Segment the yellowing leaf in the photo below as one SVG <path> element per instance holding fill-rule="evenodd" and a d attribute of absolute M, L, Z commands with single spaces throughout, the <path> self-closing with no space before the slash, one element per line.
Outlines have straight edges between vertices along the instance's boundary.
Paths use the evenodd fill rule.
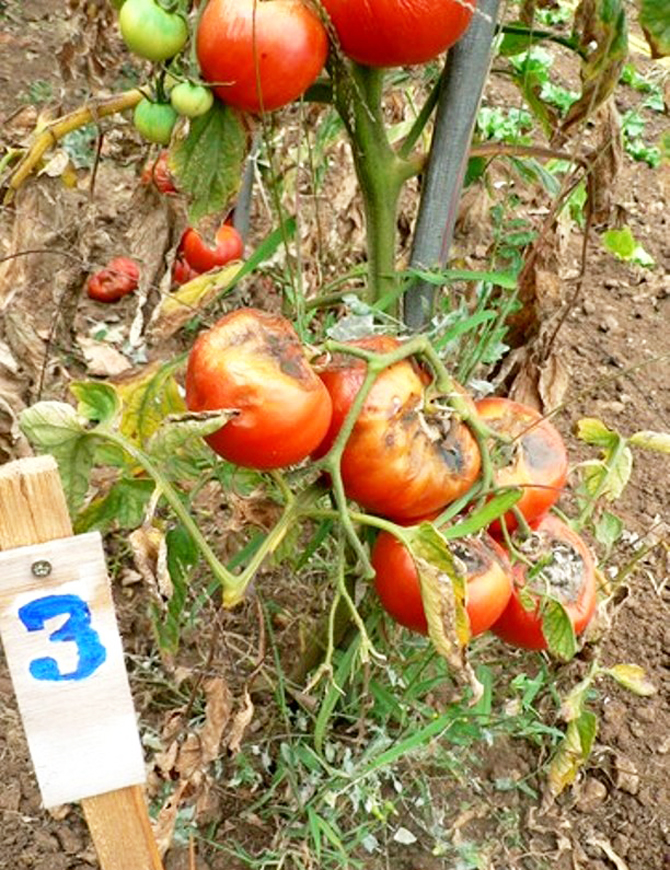
<path fill-rule="evenodd" d="M 617 433 L 611 430 L 600 420 L 596 418 L 583 418 L 577 422 L 577 436 L 587 443 L 605 447 L 612 447 L 616 444 L 618 437 Z"/>
<path fill-rule="evenodd" d="M 130 376 L 119 380 L 114 384 L 114 388 L 122 403 L 122 412 L 120 426 L 121 433 L 131 441 L 143 445 L 170 414 L 179 414 L 186 410 L 184 401 L 179 392 L 174 373 L 181 364 L 181 359 L 168 364 L 153 363 Z"/>
<path fill-rule="evenodd" d="M 644 669 L 637 665 L 633 664 L 617 664 L 607 669 L 607 673 L 613 677 L 616 681 L 627 689 L 640 696 L 649 696 L 655 694 L 657 690 L 655 686 L 647 679 Z"/>
<path fill-rule="evenodd" d="M 584 764 L 588 758 L 597 732 L 597 717 L 590 711 L 582 711 L 578 718 L 571 720 L 568 725 L 566 733 L 550 765 L 548 774 L 549 786 L 552 795 L 557 796 L 574 781 L 579 770 Z"/>
<path fill-rule="evenodd" d="M 629 443 L 635 446 L 668 454 L 670 454 L 670 433 L 667 433 L 645 430 L 636 433 L 630 437 Z"/>

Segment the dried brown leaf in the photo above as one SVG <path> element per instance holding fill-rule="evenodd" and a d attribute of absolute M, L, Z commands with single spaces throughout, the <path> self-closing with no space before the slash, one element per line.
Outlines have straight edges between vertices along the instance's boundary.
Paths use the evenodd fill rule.
<path fill-rule="evenodd" d="M 79 336 L 76 341 L 83 353 L 89 375 L 99 377 L 117 377 L 131 368 L 131 364 L 125 356 L 108 343 L 83 336 Z"/>
<path fill-rule="evenodd" d="M 144 526 L 133 531 L 129 536 L 129 542 L 136 567 L 149 587 L 163 603 L 167 601 L 172 597 L 173 588 L 167 566 L 167 548 L 164 533 L 155 527 Z"/>
<path fill-rule="evenodd" d="M 230 732 L 226 741 L 228 750 L 231 754 L 235 754 L 240 751 L 242 739 L 247 728 L 252 721 L 255 709 L 250 697 L 248 690 L 245 688 L 244 692 L 243 705 L 235 714 L 232 721 Z"/>
<path fill-rule="evenodd" d="M 156 820 L 153 826 L 153 833 L 159 853 L 162 858 L 170 847 L 173 839 L 178 810 L 179 810 L 183 795 L 189 786 L 188 782 L 184 781 L 179 783 L 175 791 L 164 803 L 159 812 Z"/>
<path fill-rule="evenodd" d="M 205 764 L 214 760 L 219 755 L 221 743 L 224 731 L 230 720 L 233 705 L 231 692 L 226 682 L 220 677 L 215 677 L 206 681 L 204 688 L 206 698 L 205 719 L 201 732 L 202 759 Z"/>

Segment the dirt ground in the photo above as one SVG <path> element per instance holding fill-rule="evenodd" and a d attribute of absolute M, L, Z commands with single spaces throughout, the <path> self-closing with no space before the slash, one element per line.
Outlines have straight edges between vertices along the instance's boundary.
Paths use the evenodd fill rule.
<path fill-rule="evenodd" d="M 543 794 L 536 750 L 523 741 L 505 740 L 478 751 L 480 762 L 468 787 L 475 786 L 481 811 L 458 815 L 467 789 L 455 784 L 446 824 L 460 840 L 488 844 L 486 870 L 670 870 L 670 735 L 668 490 L 670 467 L 667 455 L 637 451 L 631 481 L 616 509 L 628 530 L 610 559 L 621 580 L 597 639 L 560 673 L 567 685 L 583 676 L 594 654 L 606 666 L 624 662 L 640 664 L 658 691 L 650 697 L 637 697 L 610 683 L 603 685 L 594 706 L 601 722 L 595 749 L 577 785 L 554 802 L 495 787 L 503 779 L 527 779 Z M 3 276 L 12 286 L 0 287 L 0 303 L 13 295 L 0 320 L 0 463 L 27 452 L 26 443 L 12 439 L 12 413 L 39 395 L 64 399 L 69 381 L 85 374 L 112 374 L 142 362 L 121 342 L 102 356 L 90 339 L 99 319 L 98 308 L 80 295 L 85 275 L 125 243 L 143 255 L 146 305 L 150 308 L 164 286 L 165 254 L 173 249 L 185 218 L 179 206 L 136 186 L 144 151 L 140 141 L 109 123 L 93 193 L 89 188 L 90 171 L 80 168 L 76 187 L 66 187 L 57 170 L 26 186 L 13 207 L 0 212 L 0 255 L 27 249 L 66 250 L 71 256 L 32 255 Z M 625 159 L 615 197 L 620 216 L 657 263 L 651 270 L 616 261 L 593 236 L 588 249 L 586 279 L 556 340 L 569 377 L 564 410 L 555 418 L 575 462 L 591 455 L 573 435 L 575 422 L 592 415 L 626 435 L 643 429 L 670 432 L 670 173 Z M 44 0 L 0 3 L 0 133 L 4 145 L 20 145 L 35 123 L 38 111 L 56 113 L 73 108 L 92 93 L 126 86 L 132 71 L 97 3 L 52 5 Z M 4 659 L 0 658 L 0 867 L 36 870 L 89 870 L 98 866 L 79 807 L 72 806 L 51 814 L 42 809 Z M 150 654 L 151 632 L 136 585 L 116 589 L 124 642 L 130 657 Z M 384 859 L 365 859 L 370 870 L 456 870 L 456 865 L 413 846 L 393 845 Z M 106 320 L 108 328 L 127 331 L 131 323 L 143 325 L 141 307 L 125 299 Z M 203 846 L 197 870 L 243 868 Z M 134 676 L 133 690 L 140 714 L 152 716 L 153 690 Z M 579 238 L 577 234 L 565 250 L 560 275 L 569 277 L 578 271 Z M 188 868 L 187 852 L 177 846 L 167 853 L 167 868 Z M 301 607 L 280 584 L 276 595 L 288 610 Z M 634 565 L 640 546 L 661 542 Z M 635 96 L 622 90 L 618 107 L 621 112 Z M 254 300 L 264 284 L 248 288 L 244 301 Z M 471 264 L 482 266 L 486 253 L 474 251 Z M 166 359 L 175 348 L 163 346 L 152 351 Z M 513 837 L 502 820 L 515 819 Z M 236 620 L 255 620 L 250 608 Z M 491 86 L 487 97 L 494 102 L 500 94 Z M 82 151 L 91 156 L 91 143 L 82 142 Z"/>

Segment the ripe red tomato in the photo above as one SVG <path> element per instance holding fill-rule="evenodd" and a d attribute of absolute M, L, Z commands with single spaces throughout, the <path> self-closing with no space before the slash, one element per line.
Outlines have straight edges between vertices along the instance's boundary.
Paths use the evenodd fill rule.
<path fill-rule="evenodd" d="M 435 57 L 452 45 L 464 34 L 472 16 L 477 0 L 385 0 L 321 0 L 330 17 L 344 52 L 358 63 L 374 67 L 389 67 L 423 63 Z"/>
<path fill-rule="evenodd" d="M 203 78 L 212 83 L 215 94 L 225 103 L 247 112 L 271 111 L 295 100 L 313 83 L 325 64 L 328 48 L 326 31 L 318 17 L 299 0 L 274 0 L 267 2 L 252 0 L 210 0 L 201 16 L 196 39 L 197 54 Z"/>
<path fill-rule="evenodd" d="M 596 579 L 594 563 L 590 550 L 580 536 L 556 516 L 549 514 L 532 525 L 535 535 L 528 541 L 532 551 L 527 553 L 533 563 L 547 562 L 535 576 L 528 580 L 528 566 L 520 562 L 513 567 L 514 587 L 509 603 L 500 617 L 492 627 L 494 633 L 511 645 L 528 649 L 542 650 L 547 648 L 547 642 L 542 630 L 541 606 L 543 593 L 556 597 L 564 606 L 572 622 L 576 634 L 583 632 L 594 614 L 596 605 Z M 520 591 L 525 586 L 537 601 L 536 608 L 526 611 L 521 602 Z"/>
<path fill-rule="evenodd" d="M 145 185 L 153 184 L 160 193 L 168 195 L 177 193 L 176 188 L 168 167 L 168 150 L 162 150 L 156 159 L 147 163 L 143 170 L 141 177 L 141 183 Z"/>
<path fill-rule="evenodd" d="M 452 552 L 462 564 L 467 581 L 466 609 L 469 617 L 472 636 L 479 635 L 491 627 L 505 609 L 512 592 L 512 569 L 505 551 L 489 536 L 485 534 L 480 537 L 465 538 L 451 543 Z M 421 595 L 419 576 L 412 555 L 400 541 L 388 532 L 382 532 L 377 538 L 372 550 L 371 561 L 376 572 L 374 584 L 384 609 L 401 625 L 423 634 L 427 633 L 428 628 Z"/>
<path fill-rule="evenodd" d="M 87 281 L 86 287 L 88 296 L 92 299 L 102 302 L 115 302 L 136 289 L 138 285 L 140 273 L 138 266 L 133 260 L 125 257 L 119 257 L 111 260 L 106 267 L 90 276 Z"/>
<path fill-rule="evenodd" d="M 442 418 L 425 413 L 423 409 L 426 374 L 407 358 L 384 370 L 377 379 L 368 396 L 344 450 L 340 467 L 346 494 L 368 510 L 399 520 L 421 517 L 440 509 L 466 492 L 473 484 L 480 470 L 481 456 L 475 440 L 467 426 L 455 418 Z M 317 455 L 323 455 L 330 448 L 365 377 L 365 362 L 342 353 L 335 357 L 320 374 L 333 400 L 333 417 L 329 431 Z M 389 337 L 378 336 L 351 342 L 355 346 L 386 353 L 399 346 L 399 341 Z"/>
<path fill-rule="evenodd" d="M 477 413 L 489 426 L 502 435 L 507 435 L 514 439 L 512 446 L 500 448 L 503 455 L 507 452 L 508 463 L 495 471 L 495 485 L 500 486 L 522 486 L 523 493 L 516 506 L 529 522 L 541 517 L 556 503 L 566 482 L 568 469 L 568 456 L 562 437 L 556 428 L 535 409 L 502 397 L 487 397 L 475 403 Z M 504 516 L 509 531 L 517 527 L 517 522 L 514 513 L 510 512 Z M 497 522 L 492 525 L 492 530 L 499 531 L 501 525 Z"/>
<path fill-rule="evenodd" d="M 186 404 L 191 411 L 233 409 L 239 413 L 219 430 L 206 439 L 211 447 L 224 458 L 239 465 L 259 469 L 271 469 L 298 463 L 312 452 L 324 437 L 330 423 L 332 408 L 328 392 L 309 364 L 299 339 L 290 322 L 283 317 L 245 307 L 227 314 L 196 340 L 189 354 L 186 377 Z"/>
<path fill-rule="evenodd" d="M 200 274 L 222 266 L 233 260 L 241 258 L 243 251 L 243 243 L 240 234 L 234 227 L 223 224 L 216 233 L 216 244 L 214 248 L 209 247 L 203 239 L 198 231 L 191 227 L 187 228 L 183 234 L 179 246 L 179 253 L 186 261 L 190 267 Z"/>

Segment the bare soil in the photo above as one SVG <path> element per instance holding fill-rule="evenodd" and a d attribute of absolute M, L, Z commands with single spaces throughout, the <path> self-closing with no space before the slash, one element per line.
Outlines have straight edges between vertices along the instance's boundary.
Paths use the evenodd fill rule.
<path fill-rule="evenodd" d="M 570 686 L 582 677 L 596 654 L 602 664 L 635 663 L 643 667 L 658 693 L 644 699 L 605 682 L 593 704 L 601 722 L 595 749 L 576 785 L 555 801 L 548 800 L 537 746 L 511 738 L 478 748 L 470 782 L 441 782 L 446 828 L 454 844 L 475 843 L 481 847 L 481 867 L 499 870 L 670 870 L 670 804 L 668 764 L 670 749 L 668 485 L 668 456 L 638 450 L 630 484 L 615 509 L 628 530 L 608 561 L 614 567 L 603 583 L 617 581 L 616 592 L 586 647 L 572 663 L 557 669 L 558 685 Z M 140 363 L 122 340 L 165 289 L 166 260 L 185 222 L 183 207 L 136 185 L 146 151 L 127 125 L 104 123 L 106 134 L 92 191 L 90 170 L 79 169 L 75 187 L 68 187 L 55 171 L 30 182 L 0 215 L 0 255 L 35 249 L 49 251 L 18 259 L 2 273 L 0 326 L 0 462 L 28 453 L 29 447 L 17 434 L 14 414 L 39 396 L 66 399 L 68 382 L 84 375 L 105 375 Z M 615 190 L 618 212 L 657 263 L 651 270 L 616 261 L 593 236 L 588 248 L 586 276 L 579 297 L 574 299 L 556 343 L 569 375 L 563 411 L 555 417 L 574 462 L 593 456 L 574 436 L 574 424 L 584 416 L 597 417 L 625 435 L 646 429 L 670 432 L 670 182 L 668 168 L 656 170 L 626 159 Z M 122 88 L 132 71 L 101 3 L 54 5 L 43 0 L 0 3 L 0 133 L 4 145 L 21 146 L 40 112 L 70 110 L 93 92 Z M 0 659 L 0 867 L 36 870 L 90 870 L 98 865 L 79 806 L 48 812 L 42 809 L 4 659 Z M 155 656 L 145 589 L 127 565 L 115 571 L 115 592 L 138 712 L 149 731 L 160 732 L 170 711 L 185 703 L 178 676 L 207 662 L 209 637 L 186 636 L 184 657 L 161 685 L 152 682 L 138 663 Z M 128 297 L 105 316 L 106 325 L 123 337 L 106 355 L 91 357 L 86 342 L 100 323 L 100 310 L 81 293 L 86 274 L 129 249 L 144 262 L 143 305 Z M 234 613 L 217 616 L 229 638 L 215 660 L 235 692 L 241 690 L 259 642 L 257 613 L 250 602 Z M 321 606 L 308 585 L 297 587 L 295 579 L 267 572 L 278 614 L 274 629 L 290 663 L 299 625 L 310 629 Z M 216 799 L 202 816 L 253 847 L 268 845 L 273 835 L 252 815 L 238 816 L 254 797 L 213 789 Z M 371 870 L 448 870 L 457 864 L 420 848 L 420 840 L 411 846 L 388 842 L 385 854 L 361 857 Z M 332 202 L 348 206 L 332 223 L 333 236 L 352 241 L 346 258 L 360 258 L 360 213 L 334 177 Z M 244 865 L 200 843 L 198 870 L 236 870 Z M 579 235 L 566 244 L 560 275 L 575 275 L 579 268 Z M 257 742 L 272 719 L 261 693 L 251 729 Z M 238 301 L 259 303 L 269 287 L 263 278 L 242 290 Z M 176 844 L 167 852 L 166 865 L 174 870 L 189 867 L 186 847 Z M 150 797 L 156 802 L 165 783 L 157 775 L 156 747 L 151 747 Z M 507 652 L 530 675 L 537 667 L 536 657 Z M 169 343 L 151 349 L 154 358 L 168 358 L 178 345 Z M 128 560 L 121 544 L 111 541 L 110 562 Z M 526 782 L 536 797 L 521 789 L 500 789 L 500 782 Z M 625 110 L 638 96 L 622 90 L 618 109 Z M 409 225 L 415 205 L 410 195 L 400 226 Z M 504 99 L 505 91 L 490 87 L 488 100 Z M 638 561 L 640 546 L 657 543 Z M 651 117 L 649 137 L 662 126 Z"/>

